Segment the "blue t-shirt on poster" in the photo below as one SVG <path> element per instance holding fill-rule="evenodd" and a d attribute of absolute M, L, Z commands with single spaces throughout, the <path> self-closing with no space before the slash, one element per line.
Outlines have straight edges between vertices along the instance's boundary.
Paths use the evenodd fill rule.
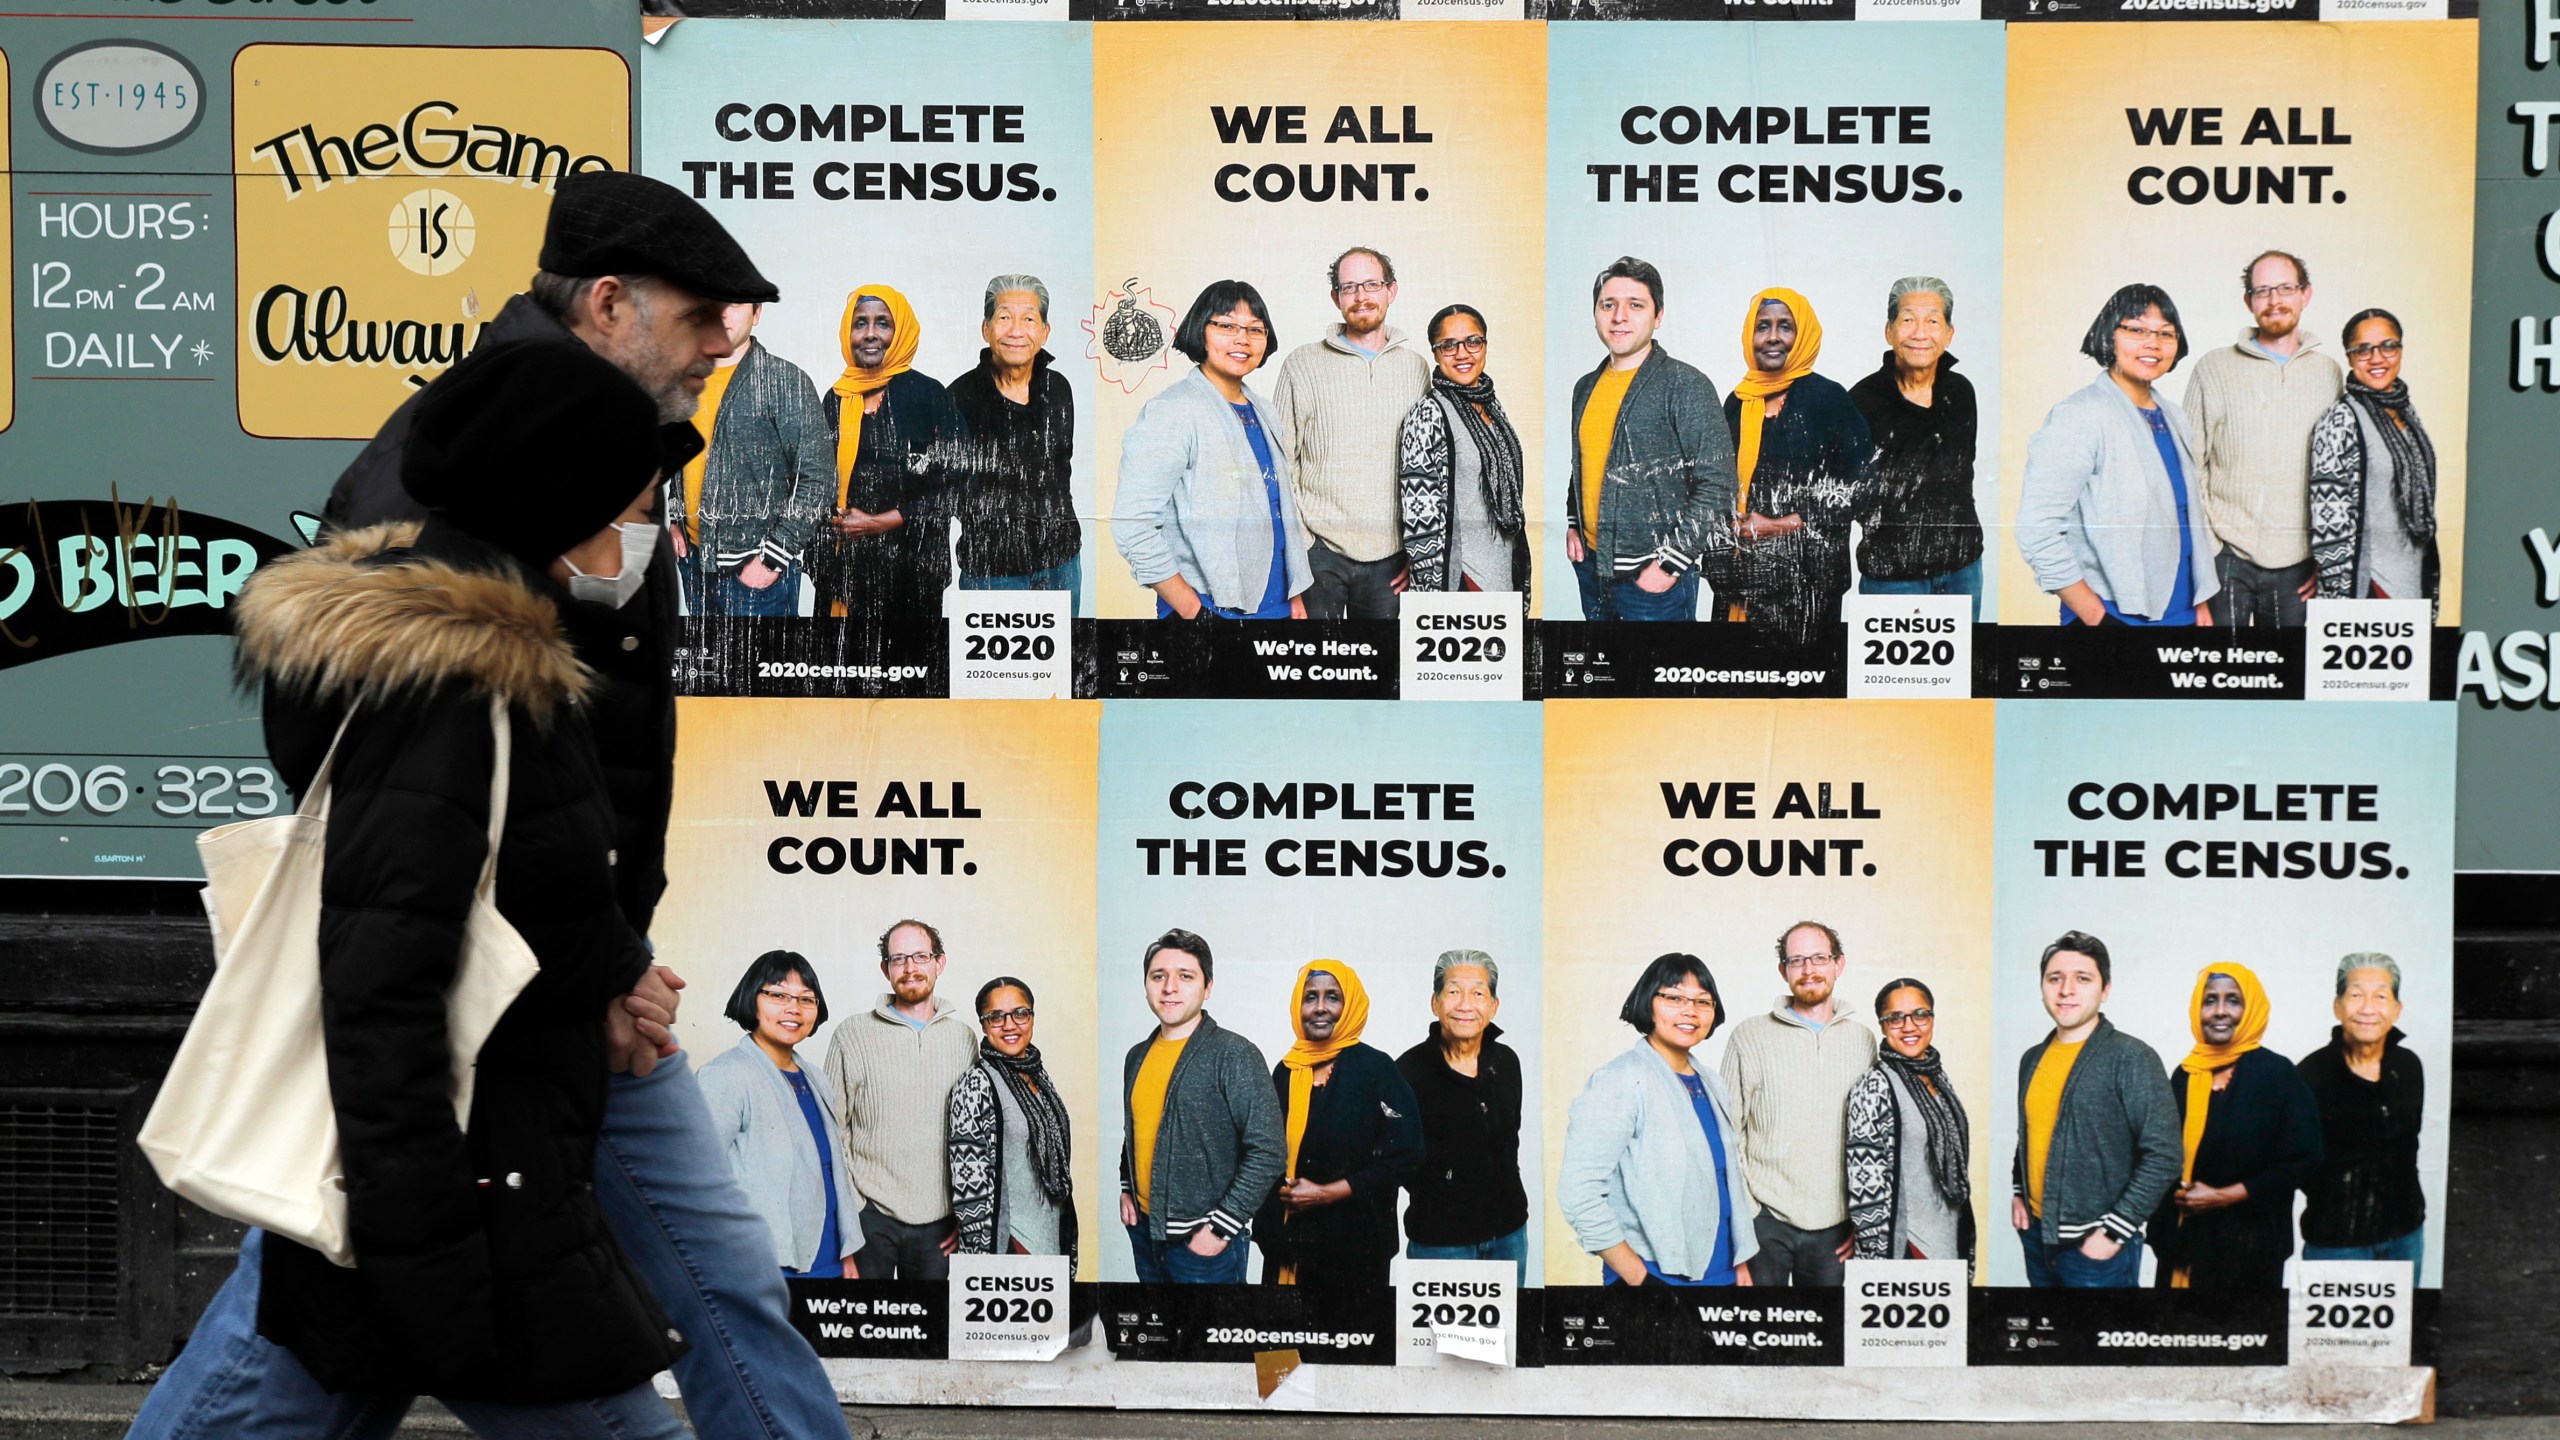
<path fill-rule="evenodd" d="M 2112 598 L 2101 600 L 2108 617 L 2122 624 L 2142 626 L 2193 626 L 2196 622 L 2193 576 L 2193 534 L 2190 522 L 2190 495 L 2174 436 L 2162 411 L 2156 407 L 2140 409 L 2167 471 L 2176 506 L 2179 541 L 2179 553 L 2175 580 L 2164 613 L 2156 620 L 2122 612 Z M 2063 624 L 2080 623 L 2066 605 L 2062 612 Z"/>
<path fill-rule="evenodd" d="M 827 1142 L 823 1115 L 805 1072 L 796 1070 L 782 1072 L 791 1086 L 820 1159 L 826 1207 L 816 1263 L 806 1271 L 784 1268 L 786 1274 L 815 1278 L 840 1278 L 843 1274 L 840 1218 L 834 1181 L 831 1148 Z"/>

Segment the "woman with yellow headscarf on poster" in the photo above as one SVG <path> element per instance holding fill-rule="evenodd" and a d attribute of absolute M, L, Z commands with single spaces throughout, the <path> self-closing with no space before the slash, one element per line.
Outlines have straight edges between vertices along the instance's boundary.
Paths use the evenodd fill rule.
<path fill-rule="evenodd" d="M 1263 1253 L 1262 1283 L 1331 1287 L 1386 1286 L 1399 1243 L 1395 1202 L 1400 1186 L 1420 1161 L 1424 1150 L 1418 1105 L 1410 1087 L 1386 1052 L 1361 1042 L 1370 1009 L 1365 990 L 1352 968 L 1336 960 L 1316 959 L 1301 968 L 1293 994 L 1295 1042 L 1272 1072 L 1285 1115 L 1285 1163 L 1280 1184 L 1256 1217 L 1252 1237 Z"/>
<path fill-rule="evenodd" d="M 1810 301 L 1793 290 L 1772 287 L 1754 294 L 1743 328 L 1746 372 L 1725 401 L 1725 415 L 1737 447 L 1738 494 L 1732 547 L 1710 562 L 1709 580 L 1715 591 L 1708 618 L 1742 623 L 1775 640 L 1801 645 L 1827 638 L 1840 623 L 1842 598 L 1851 584 L 1851 526 L 1880 496 L 1869 424 L 1843 386 L 1813 371 L 1823 332 Z"/>
<path fill-rule="evenodd" d="M 920 325 L 906 297 L 887 285 L 863 285 L 849 293 L 838 333 L 846 368 L 821 401 L 835 435 L 836 502 L 818 524 L 806 556 L 819 615 L 849 618 L 858 633 L 880 634 L 942 627 L 941 595 L 950 582 L 949 524 L 964 466 L 966 426 L 943 385 L 912 368 L 921 344 Z"/>
<path fill-rule="evenodd" d="M 2190 1024 L 2197 1043 L 2168 1075 L 2182 1121 L 2182 1176 L 2149 1222 L 2148 1236 L 2157 1260 L 2157 1288 L 2281 1288 L 2285 1261 L 2294 1251 L 2294 1195 L 2321 1165 L 2322 1139 L 2316 1099 L 2291 1062 L 2263 1045 L 2271 1005 L 2257 977 L 2242 964 L 2217 962 L 2199 972 L 2191 1001 Z"/>

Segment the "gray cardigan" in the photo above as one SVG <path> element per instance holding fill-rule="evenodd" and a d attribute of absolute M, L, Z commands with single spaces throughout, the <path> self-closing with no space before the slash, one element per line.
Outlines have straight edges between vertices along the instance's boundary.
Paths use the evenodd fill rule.
<path fill-rule="evenodd" d="M 2136 1238 L 2160 1202 L 2178 1182 L 2183 1162 L 2183 1124 L 2160 1057 L 2148 1044 L 2118 1029 L 2102 1017 L 2072 1065 L 2060 1097 L 2054 1134 L 2047 1149 L 2037 1236 L 2048 1245 L 2077 1244 L 2101 1227 L 2120 1243 Z M 2055 1036 L 2052 1031 L 2021 1056 L 2017 1089 L 2017 1141 L 2013 1156 L 2013 1194 L 2027 1196 L 2025 1099 L 2037 1068 Z"/>
<path fill-rule="evenodd" d="M 1112 526 L 1113 537 L 1139 583 L 1151 586 L 1178 574 L 1225 609 L 1250 610 L 1261 601 L 1272 560 L 1273 536 L 1259 462 L 1229 402 L 1196 369 L 1147 404 L 1124 436 Z M 1307 535 L 1299 514 L 1276 411 L 1246 388 L 1271 450 L 1279 487 L 1288 594 L 1294 597 L 1312 586 Z"/>
<path fill-rule="evenodd" d="M 2080 580 L 2126 613 L 2156 620 L 2164 613 L 2174 585 L 2179 546 L 2175 496 L 2147 420 L 2111 377 L 2103 372 L 2096 381 L 2058 402 L 2028 444 L 2015 529 L 2016 541 L 2042 590 L 2053 594 Z M 2220 589 L 2214 566 L 2215 545 L 2207 524 L 2192 431 L 2181 409 L 2154 390 L 2154 396 L 2176 442 L 2186 483 L 2193 597 L 2200 604 Z"/>
<path fill-rule="evenodd" d="M 1647 1040 L 1598 1069 L 1572 1104 L 1556 1186 L 1556 1198 L 1583 1249 L 1595 1255 L 1622 1241 L 1668 1274 L 1698 1278 L 1714 1253 L 1719 1227 L 1731 1227 L 1733 1263 L 1739 1268 L 1759 1249 L 1752 1217 L 1755 1207 L 1740 1167 L 1741 1141 L 1731 1119 L 1732 1103 L 1721 1079 L 1709 1066 L 1697 1066 L 1714 1110 L 1726 1159 L 1726 1189 L 1718 1195 L 1713 1156 L 1683 1083 Z"/>
<path fill-rule="evenodd" d="M 1172 1068 L 1156 1138 L 1143 1225 L 1152 1240 L 1184 1240 L 1203 1225 L 1230 1240 L 1249 1229 L 1251 1220 L 1280 1178 L 1285 1164 L 1285 1115 L 1261 1052 L 1247 1038 L 1221 1027 L 1205 1012 Z M 1134 1116 L 1131 1101 L 1139 1071 L 1157 1035 L 1152 1030 L 1124 1058 L 1121 1190 L 1134 1196 Z"/>
<path fill-rule="evenodd" d="M 1633 376 L 1617 412 L 1603 477 L 1585 475 L 1579 436 L 1583 415 L 1608 359 L 1576 381 L 1570 406 L 1568 524 L 1610 575 L 1629 574 L 1657 560 L 1675 575 L 1732 546 L 1732 524 L 1738 492 L 1736 451 L 1718 392 L 1702 372 L 1673 358 L 1657 340 Z M 1600 483 L 1597 534 L 1583 534 L 1583 486 Z"/>
<path fill-rule="evenodd" d="M 759 555 L 777 571 L 792 565 L 818 521 L 834 507 L 836 443 L 809 375 L 751 339 L 715 414 L 699 508 L 700 545 L 720 571 L 732 571 Z M 684 487 L 679 477 L 668 482 L 668 521 L 680 527 L 686 523 Z"/>
<path fill-rule="evenodd" d="M 699 1074 L 703 1098 L 737 1181 L 772 1232 L 780 1268 L 807 1270 L 817 1261 L 826 1212 L 821 1165 L 789 1081 L 748 1034 L 734 1047 L 703 1066 Z M 831 1085 L 804 1066 L 822 1116 L 832 1156 L 841 1254 L 860 1250 L 864 1236 L 858 1217 L 864 1202 L 854 1185 Z"/>

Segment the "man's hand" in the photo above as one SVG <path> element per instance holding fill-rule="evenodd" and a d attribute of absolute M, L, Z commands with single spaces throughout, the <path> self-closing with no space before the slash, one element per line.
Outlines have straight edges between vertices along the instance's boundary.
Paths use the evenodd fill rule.
<path fill-rule="evenodd" d="M 2019 1231 L 2029 1230 L 2032 1224 L 2032 1218 L 2026 1199 L 2021 1196 L 2012 1196 L 2011 1217 L 2012 1228 Z"/>
<path fill-rule="evenodd" d="M 1569 528 L 1566 535 L 1566 550 L 1569 562 L 1576 564 L 1582 564 L 1587 557 L 1586 548 L 1578 531 Z"/>
<path fill-rule="evenodd" d="M 1641 591 L 1650 594 L 1664 594 L 1675 585 L 1676 579 L 1659 560 L 1650 563 L 1638 573 L 1634 582 Z"/>
<path fill-rule="evenodd" d="M 762 557 L 758 556 L 749 560 L 738 572 L 738 580 L 750 589 L 760 590 L 768 588 L 780 579 L 780 572 L 770 567 Z"/>
<path fill-rule="evenodd" d="M 1305 600 L 1303 594 L 1291 598 L 1289 605 L 1291 619 L 1304 621 L 1308 618 Z"/>
<path fill-rule="evenodd" d="M 1855 1240 L 1854 1236 L 1843 1240 L 1836 1248 L 1836 1256 L 1840 1261 L 1845 1262 L 1853 1258 L 1855 1251 Z"/>
<path fill-rule="evenodd" d="M 2299 584 L 2297 592 L 2299 597 L 2305 601 L 2317 597 L 2318 583 L 2318 578 L 2316 570 L 2312 576 Z"/>
<path fill-rule="evenodd" d="M 2196 624 L 2201 627 L 2210 627 L 2216 625 L 2210 603 L 2200 602 L 2195 606 L 2196 616 Z"/>
<path fill-rule="evenodd" d="M 629 993 L 608 1003 L 606 1021 L 609 1066 L 614 1073 L 631 1073 L 645 1079 L 660 1060 L 671 1058 L 679 1049 L 671 1030 L 680 1003 L 678 993 L 686 982 L 665 966 L 652 966 Z"/>
<path fill-rule="evenodd" d="M 2084 1240 L 2079 1248 L 2085 1257 L 2096 1262 L 2103 1263 L 2115 1259 L 2124 1246 L 2102 1228 L 2091 1232 Z"/>
<path fill-rule="evenodd" d="M 946 1256 L 956 1253 L 960 1243 L 955 1222 L 949 1222 L 949 1226 L 938 1242 L 940 1252 Z"/>
<path fill-rule="evenodd" d="M 1751 1272 L 1746 1264 L 1735 1268 L 1735 1285 L 1743 1287 L 1747 1287 L 1755 1284 Z"/>
<path fill-rule="evenodd" d="M 1409 564 L 1397 573 L 1390 583 L 1391 592 L 1400 594 L 1406 592 L 1410 587 L 1411 573 Z"/>
<path fill-rule="evenodd" d="M 1139 1211 L 1133 1195 L 1124 1191 L 1120 1196 L 1120 1215 L 1123 1226 L 1128 1227 L 1138 1225 Z"/>
<path fill-rule="evenodd" d="M 1222 1254 L 1231 1242 L 1228 1238 L 1219 1234 L 1210 1226 L 1202 1225 L 1193 1232 L 1186 1246 L 1193 1253 L 1204 1258 L 1214 1258 Z"/>
<path fill-rule="evenodd" d="M 674 554 L 679 561 L 685 559 L 689 552 L 689 545 L 682 525 L 670 523 L 667 527 Z"/>

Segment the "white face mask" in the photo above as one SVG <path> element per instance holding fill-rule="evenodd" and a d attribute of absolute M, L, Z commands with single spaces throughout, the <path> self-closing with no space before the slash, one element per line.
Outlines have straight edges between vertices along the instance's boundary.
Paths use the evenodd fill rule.
<path fill-rule="evenodd" d="M 573 598 L 619 609 L 640 589 L 656 545 L 656 526 L 649 522 L 619 522 L 614 527 L 619 533 L 621 548 L 620 573 L 610 576 L 595 576 L 579 570 L 574 562 L 564 560 L 570 570 L 569 589 Z"/>

